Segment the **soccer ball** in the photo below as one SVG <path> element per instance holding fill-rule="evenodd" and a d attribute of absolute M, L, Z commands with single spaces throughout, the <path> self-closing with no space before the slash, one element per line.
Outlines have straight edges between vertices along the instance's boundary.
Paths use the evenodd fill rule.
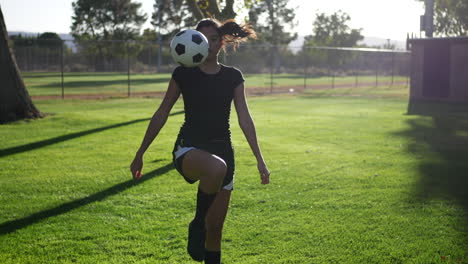
<path fill-rule="evenodd" d="M 188 67 L 194 67 L 199 65 L 204 62 L 208 55 L 208 50 L 209 46 L 207 38 L 200 32 L 195 30 L 190 29 L 186 29 L 176 34 L 172 40 L 170 46 L 171 54 L 175 62 L 183 66 Z"/>

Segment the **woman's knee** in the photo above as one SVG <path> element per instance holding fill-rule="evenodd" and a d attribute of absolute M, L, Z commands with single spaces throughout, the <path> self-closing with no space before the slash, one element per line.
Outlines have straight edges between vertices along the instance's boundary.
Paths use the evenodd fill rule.
<path fill-rule="evenodd" d="M 204 177 L 207 181 L 208 181 L 219 184 L 222 184 L 223 181 L 227 171 L 227 166 L 224 160 L 218 157 L 214 156 L 215 158 L 210 162 L 209 166 L 206 171 L 202 177 L 202 181 Z"/>

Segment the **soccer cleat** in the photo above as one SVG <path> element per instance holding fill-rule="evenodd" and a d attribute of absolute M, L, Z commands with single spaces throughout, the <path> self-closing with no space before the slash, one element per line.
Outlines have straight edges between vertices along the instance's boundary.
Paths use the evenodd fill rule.
<path fill-rule="evenodd" d="M 188 241 L 187 250 L 192 259 L 200 262 L 204 260 L 205 256 L 205 240 L 206 232 L 203 224 L 198 223 L 194 220 L 189 224 L 189 228 Z"/>

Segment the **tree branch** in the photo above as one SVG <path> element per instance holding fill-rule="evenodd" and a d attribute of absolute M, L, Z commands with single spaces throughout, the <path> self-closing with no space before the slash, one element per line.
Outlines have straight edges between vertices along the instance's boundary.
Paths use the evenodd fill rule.
<path fill-rule="evenodd" d="M 204 18 L 203 14 L 197 5 L 197 0 L 186 0 L 189 8 L 192 13 L 196 18 L 198 20 L 202 20 Z"/>
<path fill-rule="evenodd" d="M 208 7 L 208 11 L 212 17 L 219 19 L 222 19 L 222 16 L 218 5 L 218 1 L 216 0 L 207 0 L 209 4 Z"/>

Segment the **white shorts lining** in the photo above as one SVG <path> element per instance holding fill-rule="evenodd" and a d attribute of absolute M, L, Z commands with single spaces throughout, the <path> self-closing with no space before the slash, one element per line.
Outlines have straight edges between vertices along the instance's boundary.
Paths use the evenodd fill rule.
<path fill-rule="evenodd" d="M 196 148 L 192 147 L 182 147 L 179 145 L 178 144 L 177 149 L 174 153 L 175 157 L 175 159 L 177 159 L 189 151 Z"/>

